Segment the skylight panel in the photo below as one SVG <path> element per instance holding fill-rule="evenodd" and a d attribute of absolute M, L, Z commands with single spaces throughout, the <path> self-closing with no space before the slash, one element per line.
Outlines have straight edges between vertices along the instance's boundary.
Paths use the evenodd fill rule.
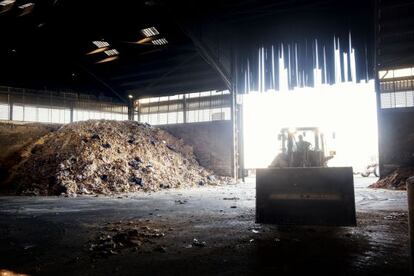
<path fill-rule="evenodd" d="M 2 0 L 4 1 L 0 1 L 0 6 L 7 6 L 14 3 L 16 1 L 14 0 Z"/>
<path fill-rule="evenodd" d="M 94 41 L 92 42 L 96 47 L 101 48 L 108 47 L 109 45 L 109 43 L 105 41 L 101 40 L 103 41 Z"/>
<path fill-rule="evenodd" d="M 0 14 L 8 11 L 12 8 L 15 2 L 15 0 L 2 0 L 4 1 L 0 1 Z"/>
<path fill-rule="evenodd" d="M 154 36 L 159 35 L 159 31 L 154 27 L 149 27 L 151 28 L 146 28 L 141 30 L 141 33 L 146 37 L 150 37 Z"/>
<path fill-rule="evenodd" d="M 29 8 L 34 7 L 34 3 L 25 3 L 27 4 L 20 5 L 19 8 L 21 9 L 25 9 Z"/>
<path fill-rule="evenodd" d="M 105 51 L 105 54 L 108 56 L 115 56 L 119 54 L 119 52 L 115 49 L 112 49 Z"/>
<path fill-rule="evenodd" d="M 152 40 L 152 43 L 155 45 L 164 45 L 168 44 L 168 42 L 165 38 L 162 38 L 158 39 Z"/>

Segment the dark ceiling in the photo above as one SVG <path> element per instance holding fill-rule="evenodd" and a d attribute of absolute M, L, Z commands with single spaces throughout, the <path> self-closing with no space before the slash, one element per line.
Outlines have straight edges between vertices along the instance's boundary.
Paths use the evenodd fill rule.
<path fill-rule="evenodd" d="M 69 90 L 114 96 L 125 99 L 129 93 L 139 96 L 228 88 L 233 57 L 234 49 L 243 49 L 260 41 L 266 41 L 274 32 L 274 28 L 284 22 L 287 36 L 291 40 L 296 29 L 289 22 L 310 27 L 317 34 L 326 30 L 332 33 L 336 30 L 353 28 L 360 29 L 364 35 L 370 28 L 372 1 L 314 1 L 301 0 L 257 1 L 250 0 L 238 1 L 145 1 L 49 0 L 17 1 L 10 6 L 2 6 L 0 1 L 0 85 L 48 89 Z M 108 57 L 103 53 L 86 55 L 95 49 L 94 40 L 104 40 L 110 44 L 109 48 L 118 50 L 117 59 L 106 63 L 96 63 Z M 159 32 L 158 38 L 164 38 L 169 42 L 165 45 L 155 45 L 151 43 L 135 43 L 145 37 L 140 31 L 153 25 Z M 297 32 L 299 36 L 309 31 L 305 28 Z M 33 9 L 25 11 L 23 8 L 26 3 Z M 306 22 L 314 22 L 311 26 Z"/>

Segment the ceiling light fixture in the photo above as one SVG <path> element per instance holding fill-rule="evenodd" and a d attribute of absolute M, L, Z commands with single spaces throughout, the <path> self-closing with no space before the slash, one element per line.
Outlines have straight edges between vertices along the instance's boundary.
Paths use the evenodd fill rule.
<path fill-rule="evenodd" d="M 108 62 L 113 61 L 119 58 L 119 56 L 110 56 L 112 57 L 108 57 L 97 62 L 95 63 L 98 64 L 99 64 Z"/>
<path fill-rule="evenodd" d="M 152 38 L 147 37 L 145 38 L 144 38 L 136 42 L 138 44 L 145 44 L 149 42 L 151 42 Z"/>
<path fill-rule="evenodd" d="M 102 47 L 104 48 L 99 48 L 94 50 L 87 53 L 86 55 L 90 55 L 103 52 L 109 49 L 108 47 Z"/>

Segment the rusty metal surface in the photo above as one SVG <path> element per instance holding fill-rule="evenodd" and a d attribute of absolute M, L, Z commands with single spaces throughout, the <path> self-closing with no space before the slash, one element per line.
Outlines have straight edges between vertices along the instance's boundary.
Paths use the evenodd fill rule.
<path fill-rule="evenodd" d="M 342 168 L 310 168 L 258 169 L 256 183 L 256 222 L 283 225 L 316 225 L 339 226 L 356 226 L 355 203 L 353 175 L 351 166 Z"/>

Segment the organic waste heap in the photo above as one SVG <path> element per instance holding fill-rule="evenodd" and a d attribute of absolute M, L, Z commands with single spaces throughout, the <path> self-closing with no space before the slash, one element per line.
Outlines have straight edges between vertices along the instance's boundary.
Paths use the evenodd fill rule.
<path fill-rule="evenodd" d="M 394 171 L 389 175 L 379 180 L 375 183 L 369 186 L 371 188 L 380 188 L 398 190 L 406 190 L 406 180 L 411 177 L 414 176 L 414 168 L 412 167 L 402 167 L 404 168 L 399 168 Z"/>
<path fill-rule="evenodd" d="M 185 145 L 183 141 L 162 130 L 149 125 L 135 122 L 123 121 L 90 120 L 90 121 L 72 123 L 62 126 L 59 130 L 49 133 L 34 143 L 30 151 L 25 153 L 23 160 L 14 169 L 12 176 L 12 183 L 17 186 L 17 194 L 34 195 L 58 195 L 65 194 L 69 195 L 84 194 L 110 194 L 140 191 L 154 191 L 165 188 L 187 187 L 197 185 L 216 185 L 226 182 L 225 178 L 217 177 L 207 170 L 199 165 L 193 153 L 192 147 Z"/>

